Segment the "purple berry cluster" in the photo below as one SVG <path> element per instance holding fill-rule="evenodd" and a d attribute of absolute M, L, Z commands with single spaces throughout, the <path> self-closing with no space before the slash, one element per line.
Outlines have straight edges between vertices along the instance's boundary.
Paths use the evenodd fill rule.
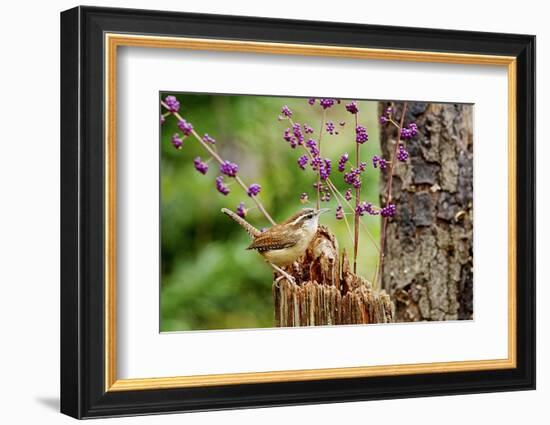
<path fill-rule="evenodd" d="M 387 168 L 388 164 L 387 160 L 378 156 L 379 155 L 374 155 L 372 158 L 372 163 L 374 168 L 380 168 L 380 170 L 383 170 Z"/>
<path fill-rule="evenodd" d="M 352 198 L 352 192 L 350 188 L 348 188 L 345 193 L 344 196 L 347 201 L 350 201 Z"/>
<path fill-rule="evenodd" d="M 182 132 L 185 135 L 183 136 L 188 136 L 192 133 L 193 129 L 193 125 L 185 120 L 186 119 L 182 119 L 177 123 L 178 127 Z"/>
<path fill-rule="evenodd" d="M 395 204 L 391 204 L 391 203 L 380 209 L 380 213 L 382 216 L 383 217 L 392 217 L 394 216 L 396 212 L 396 208 Z"/>
<path fill-rule="evenodd" d="M 304 140 L 304 136 L 301 127 L 300 123 L 293 123 L 292 130 L 289 128 L 285 129 L 283 136 L 283 139 L 288 142 L 293 149 L 297 147 L 298 145 L 302 145 Z"/>
<path fill-rule="evenodd" d="M 306 147 L 308 148 L 310 152 L 313 157 L 318 156 L 320 153 L 317 143 L 315 140 L 310 138 L 306 143 Z"/>
<path fill-rule="evenodd" d="M 319 176 L 313 186 L 318 195 L 317 202 L 331 202 L 334 187 L 330 179 L 332 166 L 331 160 L 321 155 L 320 140 L 316 140 L 308 135 L 313 135 L 314 131 L 312 127 L 304 123 L 303 125 L 293 123 L 291 127 L 285 130 L 283 137 L 293 149 L 301 145 L 306 152 L 301 152 L 297 159 L 297 164 L 300 169 L 305 170 L 309 167 Z M 396 213 L 396 205 L 389 203 L 383 208 L 374 207 L 372 203 L 361 200 L 361 190 L 363 174 L 369 167 L 367 162 L 360 162 L 360 154 L 357 163 L 348 168 L 348 163 L 351 159 L 349 153 L 343 153 L 338 157 L 337 168 L 347 186 L 343 195 L 339 193 L 338 198 L 344 198 L 347 205 L 355 199 L 354 206 L 350 206 L 357 217 L 368 215 L 373 216 L 393 217 Z M 395 158 L 386 159 L 378 155 L 372 156 L 372 166 L 384 171 L 394 161 L 406 162 L 410 157 L 404 141 L 416 135 L 418 130 L 414 122 L 400 132 L 403 142 L 399 144 Z M 343 105 L 348 114 L 354 115 L 355 142 L 359 145 L 366 143 L 369 139 L 367 128 L 363 125 L 356 124 L 359 111 L 358 101 L 351 101 Z M 318 103 L 324 112 L 323 117 L 328 117 L 327 110 L 343 102 L 338 99 L 328 98 L 309 98 L 308 103 L 313 106 Z M 321 133 L 325 132 L 331 135 L 338 135 L 340 129 L 346 125 L 346 121 L 336 121 L 329 119 L 321 123 Z M 380 124 L 390 123 L 396 126 L 393 115 L 394 111 L 393 106 L 388 106 L 380 118 Z M 293 113 L 285 104 L 281 110 L 279 118 L 291 120 Z M 335 216 L 337 220 L 345 219 L 344 205 L 337 203 Z M 309 202 L 308 194 L 304 192 L 300 196 L 300 202 L 305 203 Z M 357 238 L 354 242 L 357 247 Z"/>
<path fill-rule="evenodd" d="M 214 145 L 216 142 L 217 141 L 213 138 L 207 133 L 205 133 L 202 139 L 205 142 L 211 145 Z"/>
<path fill-rule="evenodd" d="M 284 105 L 281 110 L 281 114 L 282 116 L 287 118 L 291 118 L 293 113 L 292 112 L 287 105 Z"/>
<path fill-rule="evenodd" d="M 342 205 L 338 205 L 336 209 L 336 211 L 335 215 L 337 220 L 342 220 L 344 218 L 344 214 Z"/>
<path fill-rule="evenodd" d="M 365 127 L 360 125 L 356 127 L 356 142 L 360 144 L 362 144 L 368 141 L 368 136 L 367 131 Z"/>
<path fill-rule="evenodd" d="M 366 214 L 373 215 L 378 215 L 380 211 L 376 211 L 373 206 L 370 202 L 363 201 L 356 206 L 356 213 L 360 216 L 362 216 Z"/>
<path fill-rule="evenodd" d="M 299 167 L 303 170 L 305 170 L 308 163 L 308 156 L 305 154 L 299 157 L 297 161 Z"/>
<path fill-rule="evenodd" d="M 410 130 L 407 128 L 402 128 L 401 133 L 401 138 L 404 139 L 410 139 L 412 136 Z"/>
<path fill-rule="evenodd" d="M 410 139 L 416 135 L 418 131 L 417 125 L 415 123 L 411 123 L 406 127 L 402 128 L 401 133 L 401 138 L 406 139 Z"/>
<path fill-rule="evenodd" d="M 296 139 L 298 145 L 302 145 L 302 144 L 304 140 L 304 136 L 302 132 L 301 126 L 299 123 L 295 123 L 294 125 L 293 123 L 293 134 Z"/>
<path fill-rule="evenodd" d="M 320 99 L 320 106 L 325 110 L 331 108 L 335 103 L 335 99 L 329 98 L 324 98 Z"/>
<path fill-rule="evenodd" d="M 215 184 L 216 182 L 216 188 L 218 192 L 225 196 L 227 196 L 230 192 L 230 191 L 229 187 L 225 184 L 223 180 L 223 176 L 218 176 L 216 179 Z"/>
<path fill-rule="evenodd" d="M 225 175 L 230 177 L 234 177 L 237 175 L 238 169 L 239 168 L 237 164 L 231 162 L 226 160 L 220 166 L 220 172 Z"/>
<path fill-rule="evenodd" d="M 319 156 L 314 156 L 311 160 L 311 166 L 314 171 L 318 171 L 319 175 L 322 180 L 327 180 L 331 174 L 332 168 L 331 160 L 328 158 L 323 158 Z"/>
<path fill-rule="evenodd" d="M 409 154 L 405 147 L 402 143 L 400 143 L 398 149 L 397 155 L 396 156 L 398 160 L 402 162 L 406 162 L 408 160 L 409 156 Z"/>
<path fill-rule="evenodd" d="M 320 196 L 321 203 L 322 202 L 330 202 L 332 195 L 329 188 L 326 186 L 321 186 L 320 191 L 321 198 Z"/>
<path fill-rule="evenodd" d="M 194 129 L 192 124 L 182 117 L 179 113 L 180 104 L 175 96 L 168 96 L 160 103 L 172 113 L 177 120 L 177 125 L 181 133 L 175 133 L 171 138 L 171 143 L 177 150 L 182 148 L 186 137 L 193 136 L 208 152 L 212 158 L 218 162 L 220 175 L 215 178 L 215 186 L 217 191 L 226 197 L 230 192 L 229 185 L 223 180 L 227 177 L 235 178 L 248 195 L 254 202 L 267 219 L 273 224 L 276 224 L 257 198 L 261 190 L 261 186 L 257 183 L 252 183 L 250 186 L 246 187 L 243 181 L 237 175 L 239 168 L 237 164 L 221 158 L 214 147 L 208 147 L 216 144 L 216 140 L 207 133 L 200 137 Z M 193 159 L 194 168 L 201 174 L 207 174 L 209 168 L 208 161 L 204 161 L 198 156 Z M 243 218 L 248 214 L 244 202 L 240 202 L 236 210 L 237 214 Z M 292 113 L 288 107 L 284 107 L 282 112 L 286 117 L 290 119 Z M 301 131 L 298 124 L 298 128 L 294 127 L 292 137 L 300 137 Z M 169 114 L 165 113 L 161 118 L 161 123 L 164 123 L 165 119 Z M 303 142 L 303 134 L 301 138 Z"/>
<path fill-rule="evenodd" d="M 292 148 L 295 148 L 297 145 L 297 143 L 294 138 L 291 132 L 291 130 L 290 128 L 286 128 L 283 134 L 283 139 L 290 144 Z"/>
<path fill-rule="evenodd" d="M 353 168 L 348 172 L 344 174 L 344 180 L 347 184 L 351 185 L 355 188 L 360 188 L 361 186 L 361 170 L 358 168 Z"/>
<path fill-rule="evenodd" d="M 319 171 L 320 176 L 322 180 L 327 180 L 331 173 L 331 160 L 327 158 L 323 158 L 325 159 L 321 161 Z"/>
<path fill-rule="evenodd" d="M 322 163 L 322 158 L 321 160 L 320 156 L 314 156 L 311 160 L 311 166 L 314 171 L 320 170 L 319 169 Z"/>
<path fill-rule="evenodd" d="M 345 107 L 348 112 L 352 114 L 356 114 L 359 112 L 358 105 L 356 101 L 353 101 L 353 102 L 346 104 Z"/>
<path fill-rule="evenodd" d="M 237 215 L 241 217 L 241 218 L 245 218 L 248 212 L 245 206 L 244 202 L 240 202 L 236 210 Z"/>
<path fill-rule="evenodd" d="M 183 145 L 183 141 L 181 137 L 180 137 L 178 133 L 175 133 L 171 138 L 171 142 L 175 149 L 181 149 Z"/>
<path fill-rule="evenodd" d="M 174 96 L 170 95 L 165 97 L 164 102 L 166 105 L 169 111 L 173 113 L 178 112 L 180 108 L 180 104 L 176 97 Z"/>
<path fill-rule="evenodd" d="M 194 160 L 194 166 L 197 171 L 203 175 L 207 173 L 208 169 L 208 164 L 202 161 L 200 157 L 196 157 Z"/>
<path fill-rule="evenodd" d="M 260 185 L 256 183 L 252 183 L 248 188 L 247 193 L 249 197 L 252 197 L 256 196 L 260 193 L 261 189 L 261 185 Z"/>
<path fill-rule="evenodd" d="M 390 106 L 385 109 L 384 113 L 379 119 L 380 124 L 384 125 L 385 124 L 389 122 L 391 120 L 393 112 L 393 108 Z"/>
<path fill-rule="evenodd" d="M 346 164 L 349 159 L 349 157 L 348 153 L 345 153 L 341 155 L 341 156 L 338 163 L 338 171 L 340 172 L 344 172 L 346 167 Z"/>

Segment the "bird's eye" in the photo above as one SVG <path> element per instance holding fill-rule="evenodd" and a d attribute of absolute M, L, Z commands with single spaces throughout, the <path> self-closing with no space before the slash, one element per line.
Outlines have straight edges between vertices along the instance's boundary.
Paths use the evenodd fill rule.
<path fill-rule="evenodd" d="M 308 214 L 306 218 L 308 219 L 312 219 L 313 218 L 313 214 Z"/>

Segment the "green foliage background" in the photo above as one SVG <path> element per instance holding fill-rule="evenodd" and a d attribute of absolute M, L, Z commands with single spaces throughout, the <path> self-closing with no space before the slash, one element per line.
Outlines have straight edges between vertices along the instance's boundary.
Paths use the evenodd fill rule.
<path fill-rule="evenodd" d="M 237 184 L 226 178 L 226 183 L 231 184 L 231 193 L 227 196 L 220 195 L 214 188 L 219 166 L 213 160 L 209 162 L 210 169 L 205 176 L 194 170 L 193 159 L 199 155 L 205 161 L 209 155 L 193 136 L 185 139 L 182 150 L 176 150 L 170 143 L 171 136 L 178 131 L 176 117 L 168 116 L 161 129 L 161 331 L 173 331 L 273 327 L 272 270 L 256 252 L 244 250 L 250 242 L 248 235 L 235 223 L 219 211 L 223 207 L 234 209 L 242 200 L 250 210 L 246 219 L 258 228 L 267 227 L 269 223 Z M 276 221 L 280 222 L 303 207 L 299 199 L 301 192 L 307 192 L 313 206 L 316 198 L 312 184 L 317 180 L 313 170 L 302 171 L 297 165 L 296 159 L 305 152 L 299 149 L 293 150 L 281 136 L 290 123 L 277 120 L 281 107 L 286 104 L 292 109 L 294 122 L 307 123 L 315 129 L 314 138 L 318 139 L 322 110 L 318 104 L 312 107 L 302 98 L 213 95 L 181 93 L 160 93 L 161 99 L 170 94 L 177 96 L 181 104 L 180 114 L 191 123 L 200 135 L 207 133 L 216 139 L 216 146 L 222 158 L 238 163 L 240 175 L 246 184 L 259 183 L 262 187 L 259 198 Z M 342 174 L 337 171 L 338 157 L 346 151 L 355 163 L 354 118 L 344 109 L 345 99 L 340 103 L 327 111 L 327 120 L 335 122 L 339 135 L 322 134 L 322 155 L 331 159 L 333 165 L 332 180 L 344 193 L 346 187 Z M 370 164 L 370 158 L 379 152 L 379 131 L 377 117 L 377 101 L 359 101 L 359 123 L 368 129 L 369 141 L 361 146 L 361 156 L 369 165 L 363 180 L 362 199 L 378 204 L 379 173 Z M 362 229 L 357 271 L 369 279 L 373 277 L 378 254 Z M 329 226 L 338 238 L 340 247 L 352 252 L 350 236 L 344 221 L 337 221 L 334 216 L 337 203 L 334 198 L 322 206 L 331 208 L 331 212 L 322 216 L 321 222 Z M 364 216 L 362 220 L 378 241 L 380 231 L 380 217 Z M 351 227 L 354 218 L 347 216 Z M 346 121 L 342 128 L 339 121 Z"/>

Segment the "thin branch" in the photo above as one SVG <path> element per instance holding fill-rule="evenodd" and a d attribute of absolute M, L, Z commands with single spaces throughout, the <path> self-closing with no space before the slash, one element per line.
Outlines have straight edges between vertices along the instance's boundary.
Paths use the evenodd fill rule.
<path fill-rule="evenodd" d="M 334 191 L 340 196 L 343 201 L 348 207 L 352 213 L 353 214 L 355 214 L 355 210 L 354 208 L 347 199 L 345 199 L 344 195 L 341 194 L 334 184 L 330 179 L 326 179 L 329 186 L 331 186 Z M 367 234 L 370 240 L 373 244 L 377 251 L 380 252 L 380 248 L 377 243 L 374 237 L 370 232 L 365 224 L 360 221 L 360 224 Z"/>
<path fill-rule="evenodd" d="M 397 128 L 401 128 L 399 127 L 401 126 L 392 119 L 390 118 L 387 120 Z"/>
<path fill-rule="evenodd" d="M 193 128 L 192 134 L 207 151 L 220 165 L 224 162 L 222 158 L 203 140 L 197 132 Z M 275 225 L 276 223 L 269 214 L 266 210 L 262 203 L 255 197 L 251 197 L 259 209 L 272 225 Z M 234 177 L 234 178 L 240 186 L 241 186 L 245 193 L 248 193 L 248 188 L 238 175 Z M 178 112 L 171 113 L 180 121 L 184 120 Z M 161 102 L 162 106 L 168 109 L 168 107 L 162 100 Z"/>
<path fill-rule="evenodd" d="M 358 208 L 360 203 L 361 191 L 361 185 L 356 186 L 356 207 L 354 211 L 355 218 L 354 221 L 354 240 L 353 263 L 353 271 L 355 275 L 357 268 L 357 261 L 359 238 L 359 217 Z M 360 144 L 355 140 L 356 150 L 356 169 L 358 170 L 360 166 Z M 355 115 L 355 127 L 357 130 L 358 122 L 358 111 Z"/>
<path fill-rule="evenodd" d="M 352 234 L 351 229 L 348 222 L 345 214 L 344 213 L 343 217 L 347 228 L 351 243 L 353 243 L 353 238 Z M 327 185 L 335 197 L 336 198 L 338 198 L 338 194 L 337 196 L 338 191 L 337 190 L 335 191 L 333 187 L 329 184 Z"/>
<path fill-rule="evenodd" d="M 319 134 L 318 142 L 319 158 L 321 158 L 321 143 L 323 132 L 323 128 L 325 124 L 326 116 L 326 110 L 323 110 L 323 112 L 320 129 Z M 321 183 L 320 185 L 321 177 L 321 167 L 319 163 L 318 167 L 317 190 L 317 208 L 319 211 L 320 207 L 320 193 Z"/>
<path fill-rule="evenodd" d="M 333 193 L 339 196 L 344 203 L 350 210 L 352 214 L 355 214 L 355 210 L 353 206 L 349 202 L 341 193 L 329 177 L 326 180 L 327 184 Z M 360 225 L 367 234 L 367 235 L 377 251 L 380 252 L 380 248 L 377 243 L 376 240 L 365 224 L 360 221 Z M 310 160 L 314 158 L 306 146 L 302 145 L 303 148 L 308 156 Z M 353 238 L 352 241 L 353 244 Z"/>
<path fill-rule="evenodd" d="M 395 160 L 401 139 L 401 135 L 403 127 L 408 104 L 406 101 L 403 105 L 402 113 L 398 130 L 398 135 L 397 140 L 395 145 L 390 167 L 388 180 L 389 179 L 387 190 L 387 196 L 386 205 L 390 204 L 392 197 L 392 189 L 393 175 L 395 163 Z M 381 283 L 381 277 L 383 272 L 383 268 L 385 253 L 385 243 L 387 226 L 388 218 L 383 216 L 382 230 L 381 241 L 381 250 L 379 258 L 379 264 L 377 270 L 377 274 L 379 273 Z"/>

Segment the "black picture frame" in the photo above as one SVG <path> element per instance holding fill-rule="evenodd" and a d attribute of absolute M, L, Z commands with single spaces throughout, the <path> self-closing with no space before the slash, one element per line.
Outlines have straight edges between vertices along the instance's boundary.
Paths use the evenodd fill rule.
<path fill-rule="evenodd" d="M 535 389 L 535 37 L 530 35 L 474 32 L 290 20 L 92 7 L 77 7 L 61 13 L 61 366 L 61 412 L 76 418 L 82 418 L 268 406 L 306 404 Z M 512 56 L 517 58 L 517 345 L 517 367 L 512 369 L 288 382 L 111 392 L 105 392 L 104 291 L 104 154 L 104 32 L 129 33 L 289 43 Z"/>

